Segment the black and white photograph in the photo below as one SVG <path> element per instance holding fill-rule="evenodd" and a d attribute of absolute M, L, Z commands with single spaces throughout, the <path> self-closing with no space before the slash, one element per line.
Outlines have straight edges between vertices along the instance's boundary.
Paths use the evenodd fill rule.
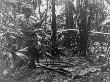
<path fill-rule="evenodd" d="M 110 82 L 110 26 L 110 0 L 0 0 L 0 82 Z"/>

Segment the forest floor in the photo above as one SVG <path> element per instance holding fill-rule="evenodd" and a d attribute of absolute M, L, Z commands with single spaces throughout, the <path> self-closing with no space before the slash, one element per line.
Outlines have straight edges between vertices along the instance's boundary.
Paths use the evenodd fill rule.
<path fill-rule="evenodd" d="M 74 65 L 70 67 L 65 67 L 64 69 L 69 71 L 73 74 L 72 75 L 71 77 L 64 76 L 54 71 L 49 70 L 39 67 L 38 67 L 34 70 L 30 70 L 26 65 L 21 67 L 20 68 L 15 70 L 16 69 L 12 70 L 11 68 L 10 72 L 5 75 L 3 73 L 7 72 L 5 71 L 10 69 L 5 68 L 3 63 L 1 60 L 0 69 L 0 80 L 1 78 L 0 82 L 110 82 L 110 65 L 109 60 L 105 61 L 107 59 L 103 57 L 102 57 L 100 61 L 100 59 L 95 62 L 94 64 L 89 64 L 91 63 L 87 61 L 82 58 L 74 57 L 66 57 L 64 58 L 63 56 L 63 61 L 71 62 L 73 64 L 74 62 Z"/>

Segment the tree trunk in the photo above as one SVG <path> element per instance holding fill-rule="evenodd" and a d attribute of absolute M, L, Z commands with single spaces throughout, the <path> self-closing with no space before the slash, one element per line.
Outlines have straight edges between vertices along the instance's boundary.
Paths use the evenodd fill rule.
<path fill-rule="evenodd" d="M 72 29 L 74 24 L 73 17 L 73 11 L 74 5 L 70 2 L 72 1 L 68 0 L 66 2 L 66 25 L 67 29 Z"/>
<path fill-rule="evenodd" d="M 47 2 L 47 6 L 46 13 L 45 17 L 46 15 L 45 21 L 44 32 L 46 32 L 46 27 L 47 23 L 48 11 L 48 1 L 50 0 L 46 0 Z"/>
<path fill-rule="evenodd" d="M 90 20 L 92 19 L 89 18 L 89 14 L 87 10 L 87 5 L 87 1 L 85 4 L 86 6 L 81 8 L 80 9 L 80 19 L 81 21 L 79 27 L 80 36 L 80 40 L 79 44 L 80 52 L 79 56 L 84 56 L 82 57 L 87 56 L 88 44 L 89 32 L 90 26 L 89 28 L 90 24 L 88 27 L 88 23 L 89 25 L 91 21 Z"/>
<path fill-rule="evenodd" d="M 51 51 L 53 57 L 54 56 L 55 58 L 56 54 L 56 46 L 57 48 L 56 43 L 56 20 L 55 7 L 55 0 L 52 0 L 52 53 Z"/>
<path fill-rule="evenodd" d="M 86 23 L 87 20 L 85 14 L 86 13 L 84 9 L 81 9 L 80 14 L 81 12 L 81 21 L 79 29 L 80 35 L 80 54 L 81 56 L 85 56 L 86 55 L 87 45 L 87 39 L 88 37 L 87 34 L 88 36 L 87 32 L 86 28 L 87 30 Z"/>
<path fill-rule="evenodd" d="M 39 6 L 39 11 L 40 21 L 41 19 L 41 15 L 40 4 Z"/>

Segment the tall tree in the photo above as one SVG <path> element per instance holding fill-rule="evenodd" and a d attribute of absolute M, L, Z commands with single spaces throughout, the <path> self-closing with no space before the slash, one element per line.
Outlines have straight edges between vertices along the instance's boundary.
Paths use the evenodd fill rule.
<path fill-rule="evenodd" d="M 103 3 L 101 3 L 97 1 L 90 2 L 89 0 L 80 0 L 78 1 L 78 5 L 77 9 L 79 13 L 79 18 L 78 22 L 80 39 L 79 45 L 80 51 L 80 56 L 87 56 L 88 44 L 89 35 L 91 27 L 92 21 L 94 21 L 95 20 L 97 24 L 97 21 L 99 21 L 98 24 L 102 22 L 104 20 L 105 16 L 105 14 L 104 16 L 105 12 L 103 12 L 104 6 L 103 8 Z M 96 15 L 98 16 L 94 16 L 94 14 Z"/>
<path fill-rule="evenodd" d="M 69 0 L 67 0 L 66 3 L 65 7 L 66 5 L 66 25 L 67 29 L 72 29 L 73 27 L 74 22 L 73 19 L 73 9 L 74 7 L 71 1 Z"/>
<path fill-rule="evenodd" d="M 88 1 L 86 0 L 85 1 L 83 4 L 81 2 L 81 7 L 79 13 L 80 11 L 80 19 L 81 21 L 79 26 L 80 38 L 80 44 L 79 42 L 80 50 L 80 56 L 85 56 L 87 51 L 88 38 L 89 34 L 88 31 L 89 33 L 89 27 L 87 26 L 88 24 L 87 25 L 88 21 L 88 17 L 89 13 L 87 11 L 88 9 L 87 4 L 88 6 Z M 85 3 L 85 7 L 84 5 Z"/>
<path fill-rule="evenodd" d="M 55 7 L 55 0 L 52 0 L 52 55 L 55 56 L 56 56 L 56 46 L 57 48 L 56 43 L 56 20 Z"/>
<path fill-rule="evenodd" d="M 40 21 L 41 19 L 41 7 L 40 7 L 42 3 L 42 0 L 38 0 L 38 5 L 39 9 Z"/>

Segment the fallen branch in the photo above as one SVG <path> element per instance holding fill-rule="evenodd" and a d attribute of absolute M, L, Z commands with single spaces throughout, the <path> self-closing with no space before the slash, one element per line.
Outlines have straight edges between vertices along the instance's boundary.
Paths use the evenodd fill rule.
<path fill-rule="evenodd" d="M 72 75 L 72 73 L 71 72 L 66 70 L 62 68 L 57 68 L 49 67 L 41 65 L 40 66 L 40 67 L 51 71 L 56 72 L 62 75 L 67 77 L 71 77 Z"/>
<path fill-rule="evenodd" d="M 90 76 L 91 74 L 99 72 L 99 70 L 97 70 L 93 72 L 90 71 L 87 73 L 83 75 L 76 75 L 74 76 L 73 80 L 80 79 L 84 77 Z"/>

